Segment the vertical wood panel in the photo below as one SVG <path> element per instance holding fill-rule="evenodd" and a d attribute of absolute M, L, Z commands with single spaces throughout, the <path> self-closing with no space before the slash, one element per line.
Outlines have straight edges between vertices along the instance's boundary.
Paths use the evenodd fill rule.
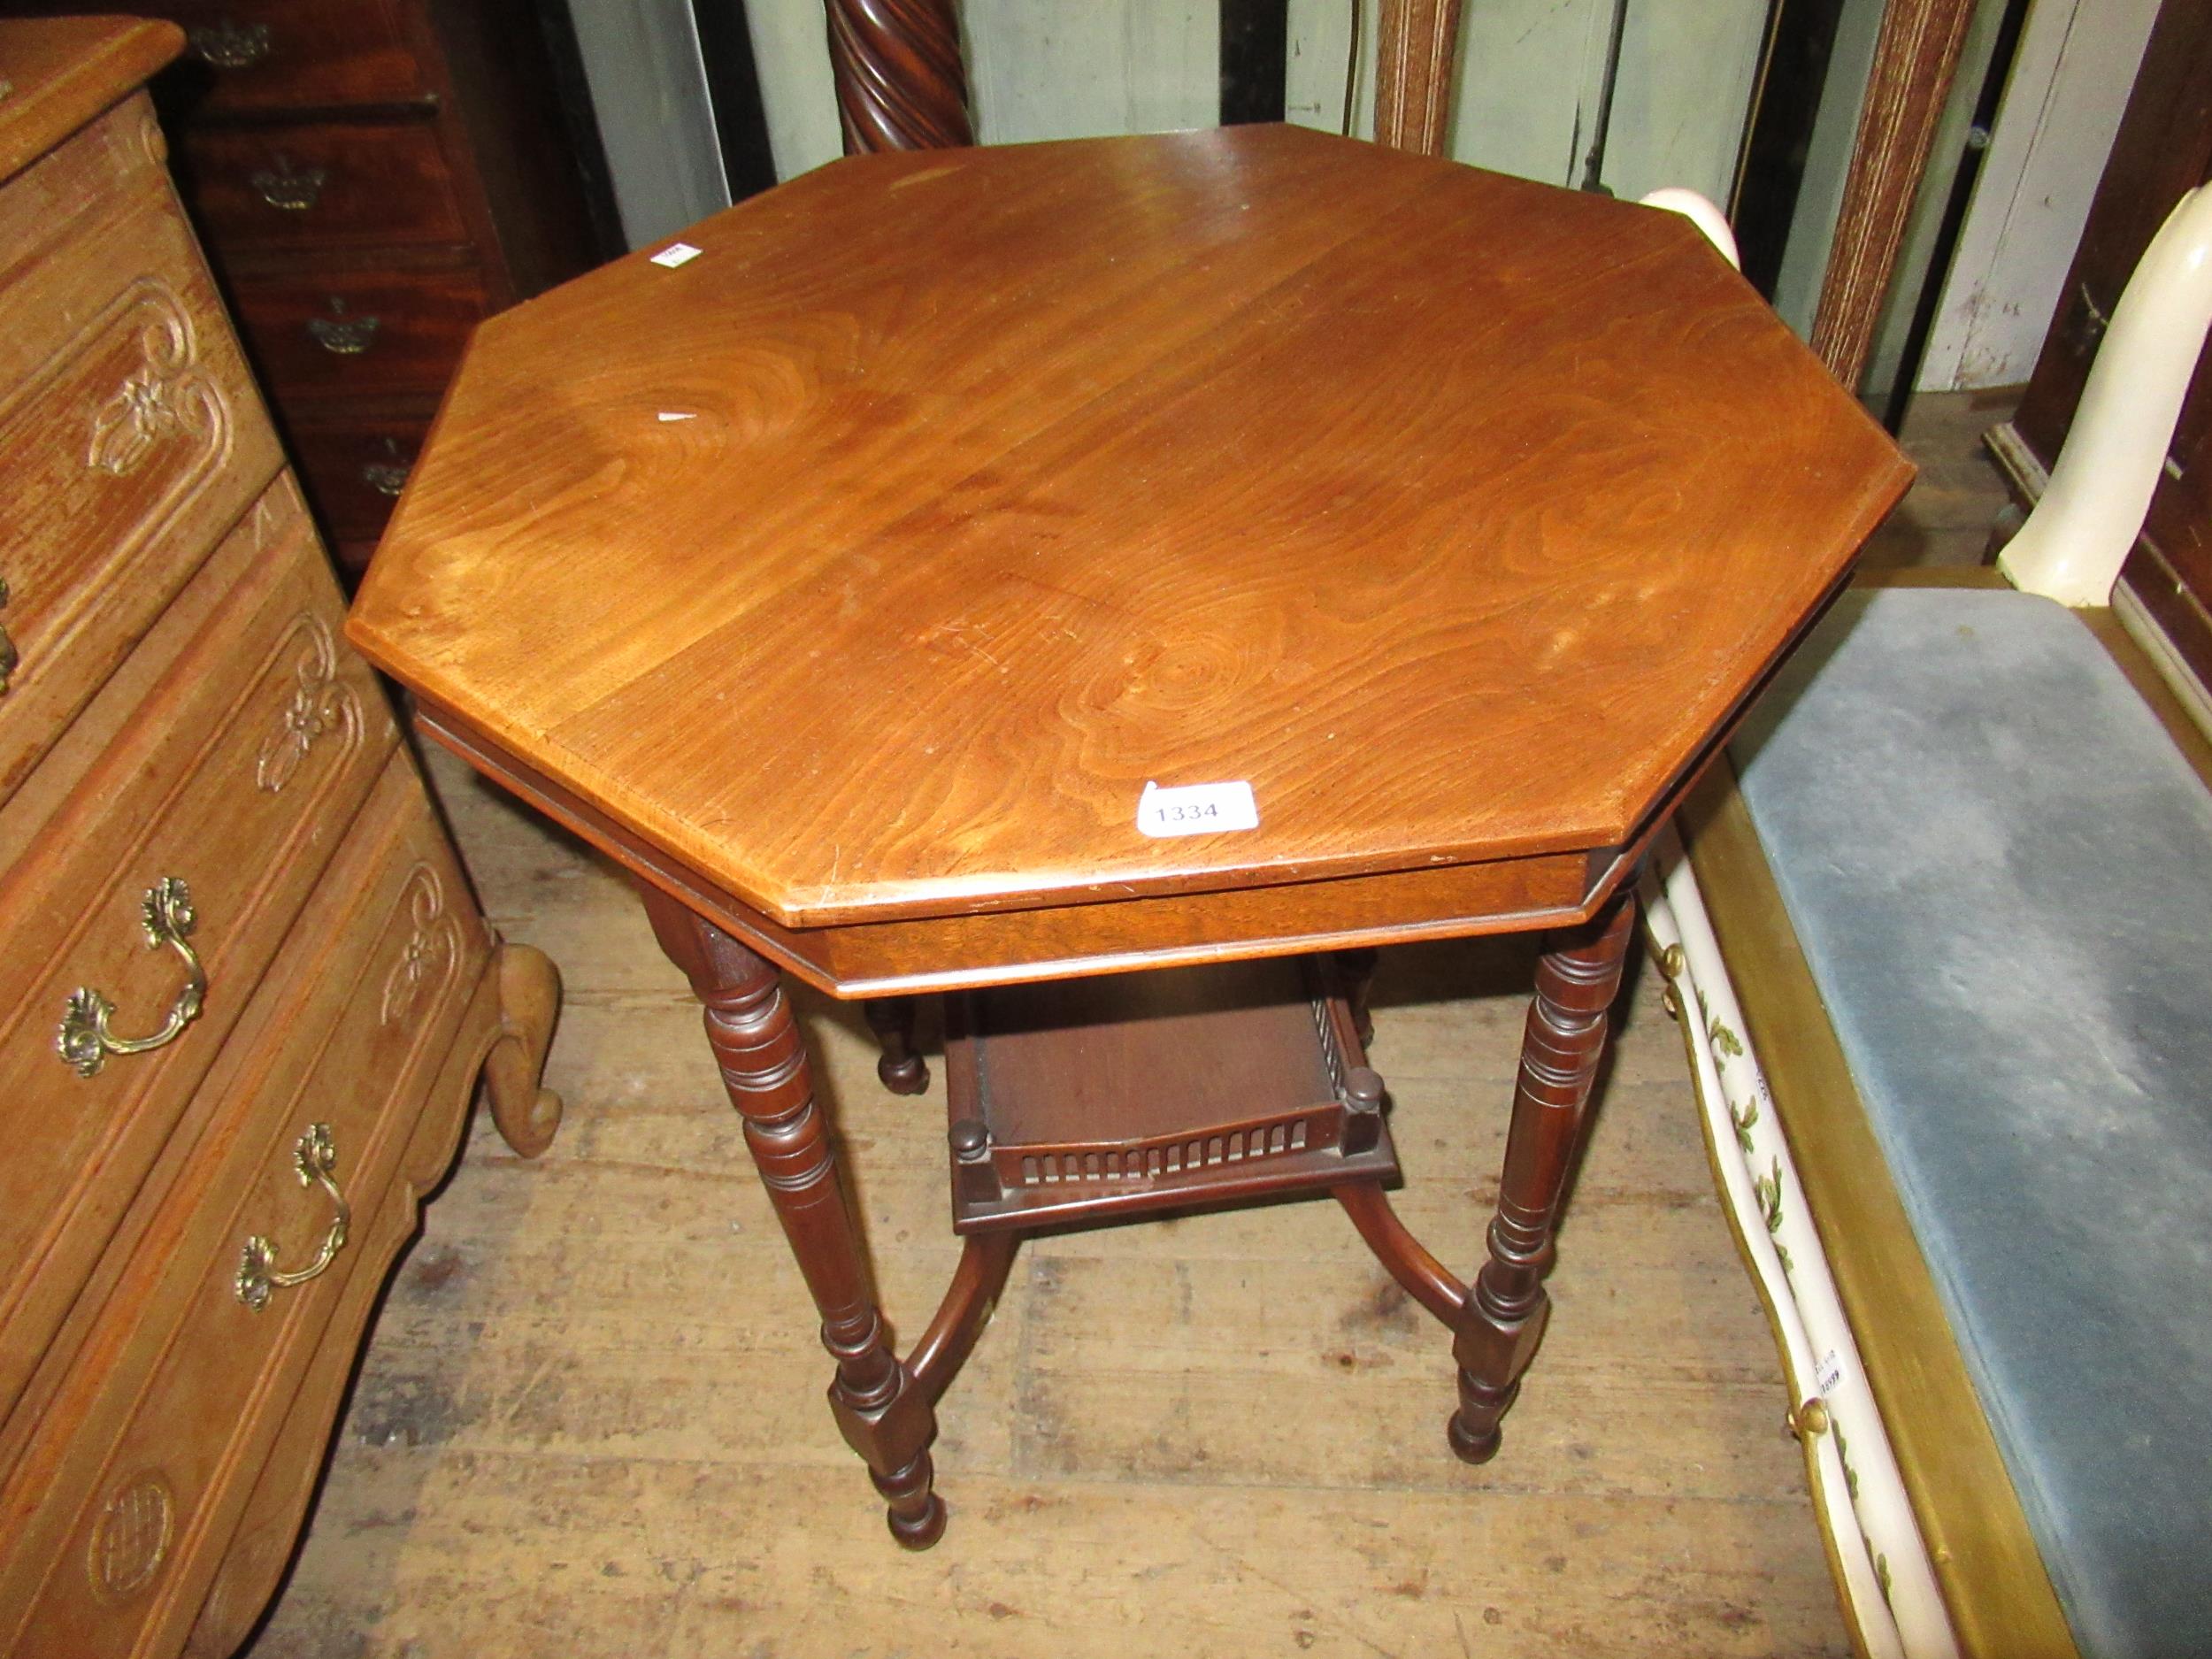
<path fill-rule="evenodd" d="M 572 8 L 578 45 L 599 124 L 624 234 L 632 247 L 657 239 L 728 204 L 730 197 L 713 126 L 708 91 L 693 14 L 683 0 L 626 0 Z"/>
<path fill-rule="evenodd" d="M 2056 5 L 2047 1 L 2032 10 L 1922 364 L 1919 384 L 1930 389 L 1964 389 L 2017 384 L 2027 380 L 2053 314 L 2158 7 L 2155 0 L 2100 0 Z"/>
<path fill-rule="evenodd" d="M 1764 0 L 1637 0 L 1629 9 L 1603 180 L 1617 195 L 1634 196 L 1664 183 L 1683 184 L 1724 199 L 1746 116 L 1765 15 Z M 1560 185 L 1579 182 L 1595 119 L 1612 16 L 1611 0 L 1487 0 L 1464 6 L 1449 154 L 1471 164 Z M 1292 0 L 1286 113 L 1293 121 L 1333 132 L 1341 120 L 1349 0 Z M 1357 77 L 1355 133 L 1371 133 L 1377 0 L 1362 0 L 1367 35 Z"/>
<path fill-rule="evenodd" d="M 1885 8 L 1830 253 L 1809 342 L 1840 382 L 1855 389 L 1865 365 L 1884 296 L 1892 280 L 1923 168 L 1954 76 L 1974 0 L 1889 0 Z"/>
<path fill-rule="evenodd" d="M 1351 24 L 1352 0 L 1289 0 L 1287 64 L 1286 80 L 1286 119 L 1327 133 L 1343 130 L 1347 56 Z M 1359 0 L 1363 27 L 1360 58 L 1353 80 L 1354 104 L 1349 129 L 1356 136 L 1372 136 L 1378 0 Z"/>
<path fill-rule="evenodd" d="M 778 178 L 784 180 L 839 157 L 843 150 L 828 48 L 823 0 L 745 0 Z M 720 4 L 722 0 L 700 0 L 700 4 Z"/>
<path fill-rule="evenodd" d="M 1970 154 L 1968 136 L 1999 46 L 2008 7 L 2002 0 L 1984 0 L 1971 19 L 1951 92 L 1940 119 L 1888 296 L 1886 300 L 1860 388 L 1870 398 L 1893 395 L 1905 369 L 1908 355 L 1924 354 L 1924 339 L 1916 345 L 1912 336 L 1923 294 L 1931 280 L 1941 280 L 1935 261 L 1955 244 L 1956 225 L 1951 227 L 1951 242 L 1945 242 L 1951 199 Z"/>
<path fill-rule="evenodd" d="M 1698 0 L 1697 4 L 1642 0 L 1628 10 L 1603 181 L 1618 196 L 1632 199 L 1661 186 L 1684 186 L 1726 204 L 1758 65 L 1767 0 Z"/>
<path fill-rule="evenodd" d="M 1843 0 L 1814 127 L 1772 296 L 1775 308 L 1785 322 L 1801 335 L 1809 335 L 1842 203 L 1862 106 L 1871 73 L 1886 0 Z"/>
<path fill-rule="evenodd" d="M 1463 31 L 1461 79 L 1455 110 L 1452 156 L 1475 165 L 1560 185 L 1578 184 L 1595 121 L 1612 19 L 1612 0 L 1510 0 L 1510 4 L 1471 7 Z"/>
<path fill-rule="evenodd" d="M 962 14 L 980 142 L 989 143 L 1209 127 L 1217 125 L 1219 89 L 1217 0 L 968 0 Z"/>
<path fill-rule="evenodd" d="M 1423 156 L 1438 156 L 1445 151 L 1447 121 L 1456 81 L 1461 0 L 1395 0 L 1382 12 L 1376 78 L 1375 141 L 1390 148 Z"/>

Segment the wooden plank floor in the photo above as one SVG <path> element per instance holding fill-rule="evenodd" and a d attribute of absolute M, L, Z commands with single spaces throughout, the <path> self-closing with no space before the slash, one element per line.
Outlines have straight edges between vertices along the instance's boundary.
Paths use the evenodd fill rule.
<path fill-rule="evenodd" d="M 1381 1273 L 1333 1204 L 1309 1202 L 1071 1234 L 1025 1244 L 994 1325 L 942 1405 L 937 1463 L 952 1525 L 935 1551 L 910 1556 L 890 1543 L 877 1499 L 828 1418 L 813 1314 L 748 1161 L 681 979 L 659 955 L 625 884 L 595 858 L 446 763 L 434 768 L 467 860 L 498 926 L 563 964 L 569 994 L 549 1071 L 569 1111 L 553 1150 L 535 1164 L 513 1158 L 480 1118 L 377 1323 L 296 1570 L 250 1651 L 256 1659 L 525 1655 L 1841 1655 L 1848 1651 L 1793 1445 L 1771 1341 L 1714 1199 L 1678 1039 L 1647 970 L 1631 996 L 1551 1279 L 1557 1311 L 1494 1464 L 1466 1469 L 1444 1447 L 1452 1375 L 1445 1335 Z M 1376 1063 L 1391 1085 L 1408 1221 L 1463 1272 L 1472 1267 L 1494 1188 L 1531 958 L 1513 943 L 1469 943 L 1387 952 L 1378 986 Z M 952 1268 L 939 1078 L 920 1101 L 884 1095 L 855 1011 L 802 1000 L 894 1318 L 917 1333 Z"/>
<path fill-rule="evenodd" d="M 1985 391 L 1921 395 L 1913 402 L 1898 438 L 1921 472 L 1913 488 L 1862 552 L 1862 570 L 1915 565 L 1973 565 L 1983 562 L 1992 521 L 2008 500 L 2001 476 L 1981 445 L 1981 434 L 2011 416 L 2018 403 L 2021 388 Z"/>

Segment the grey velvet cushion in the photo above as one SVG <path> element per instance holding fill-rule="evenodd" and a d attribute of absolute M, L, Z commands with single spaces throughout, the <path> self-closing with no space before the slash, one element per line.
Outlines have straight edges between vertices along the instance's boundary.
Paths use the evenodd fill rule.
<path fill-rule="evenodd" d="M 2051 602 L 2001 590 L 1884 589 L 1847 595 L 1789 664 L 1734 747 L 1743 794 L 2078 1645 L 2090 1656 L 2212 1655 L 2212 1436 L 2201 1401 L 2212 1367 L 2212 797 L 2087 629 Z"/>

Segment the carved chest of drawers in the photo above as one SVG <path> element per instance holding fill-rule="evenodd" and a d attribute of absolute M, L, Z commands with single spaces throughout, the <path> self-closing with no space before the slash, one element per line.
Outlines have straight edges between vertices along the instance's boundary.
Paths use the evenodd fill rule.
<path fill-rule="evenodd" d="M 501 1128 L 522 1152 L 542 1149 L 560 1107 L 536 1082 L 558 990 L 543 956 L 499 941 L 478 911 L 375 678 L 342 640 L 342 600 L 168 181 L 160 130 L 139 84 L 182 43 L 168 25 L 107 20 L 0 23 L 0 1655 L 227 1653 L 257 1616 L 290 1550 L 367 1316 L 427 1189 L 450 1164 L 480 1068 Z"/>
<path fill-rule="evenodd" d="M 311 503 L 349 581 L 365 565 L 471 328 L 480 319 L 587 268 L 595 252 L 580 177 L 558 104 L 535 0 L 150 0 L 132 11 L 173 20 L 187 28 L 187 52 L 155 85 L 180 189 L 234 311 Z"/>

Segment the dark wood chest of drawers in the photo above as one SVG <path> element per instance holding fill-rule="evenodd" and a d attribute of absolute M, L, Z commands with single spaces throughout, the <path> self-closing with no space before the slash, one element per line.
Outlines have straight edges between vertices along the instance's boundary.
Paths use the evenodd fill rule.
<path fill-rule="evenodd" d="M 155 83 L 180 188 L 225 288 L 315 514 L 348 580 L 364 568 L 474 322 L 588 267 L 596 251 L 578 165 L 558 104 L 537 0 L 154 0 L 134 10 L 173 19 L 187 29 L 186 58 Z"/>

